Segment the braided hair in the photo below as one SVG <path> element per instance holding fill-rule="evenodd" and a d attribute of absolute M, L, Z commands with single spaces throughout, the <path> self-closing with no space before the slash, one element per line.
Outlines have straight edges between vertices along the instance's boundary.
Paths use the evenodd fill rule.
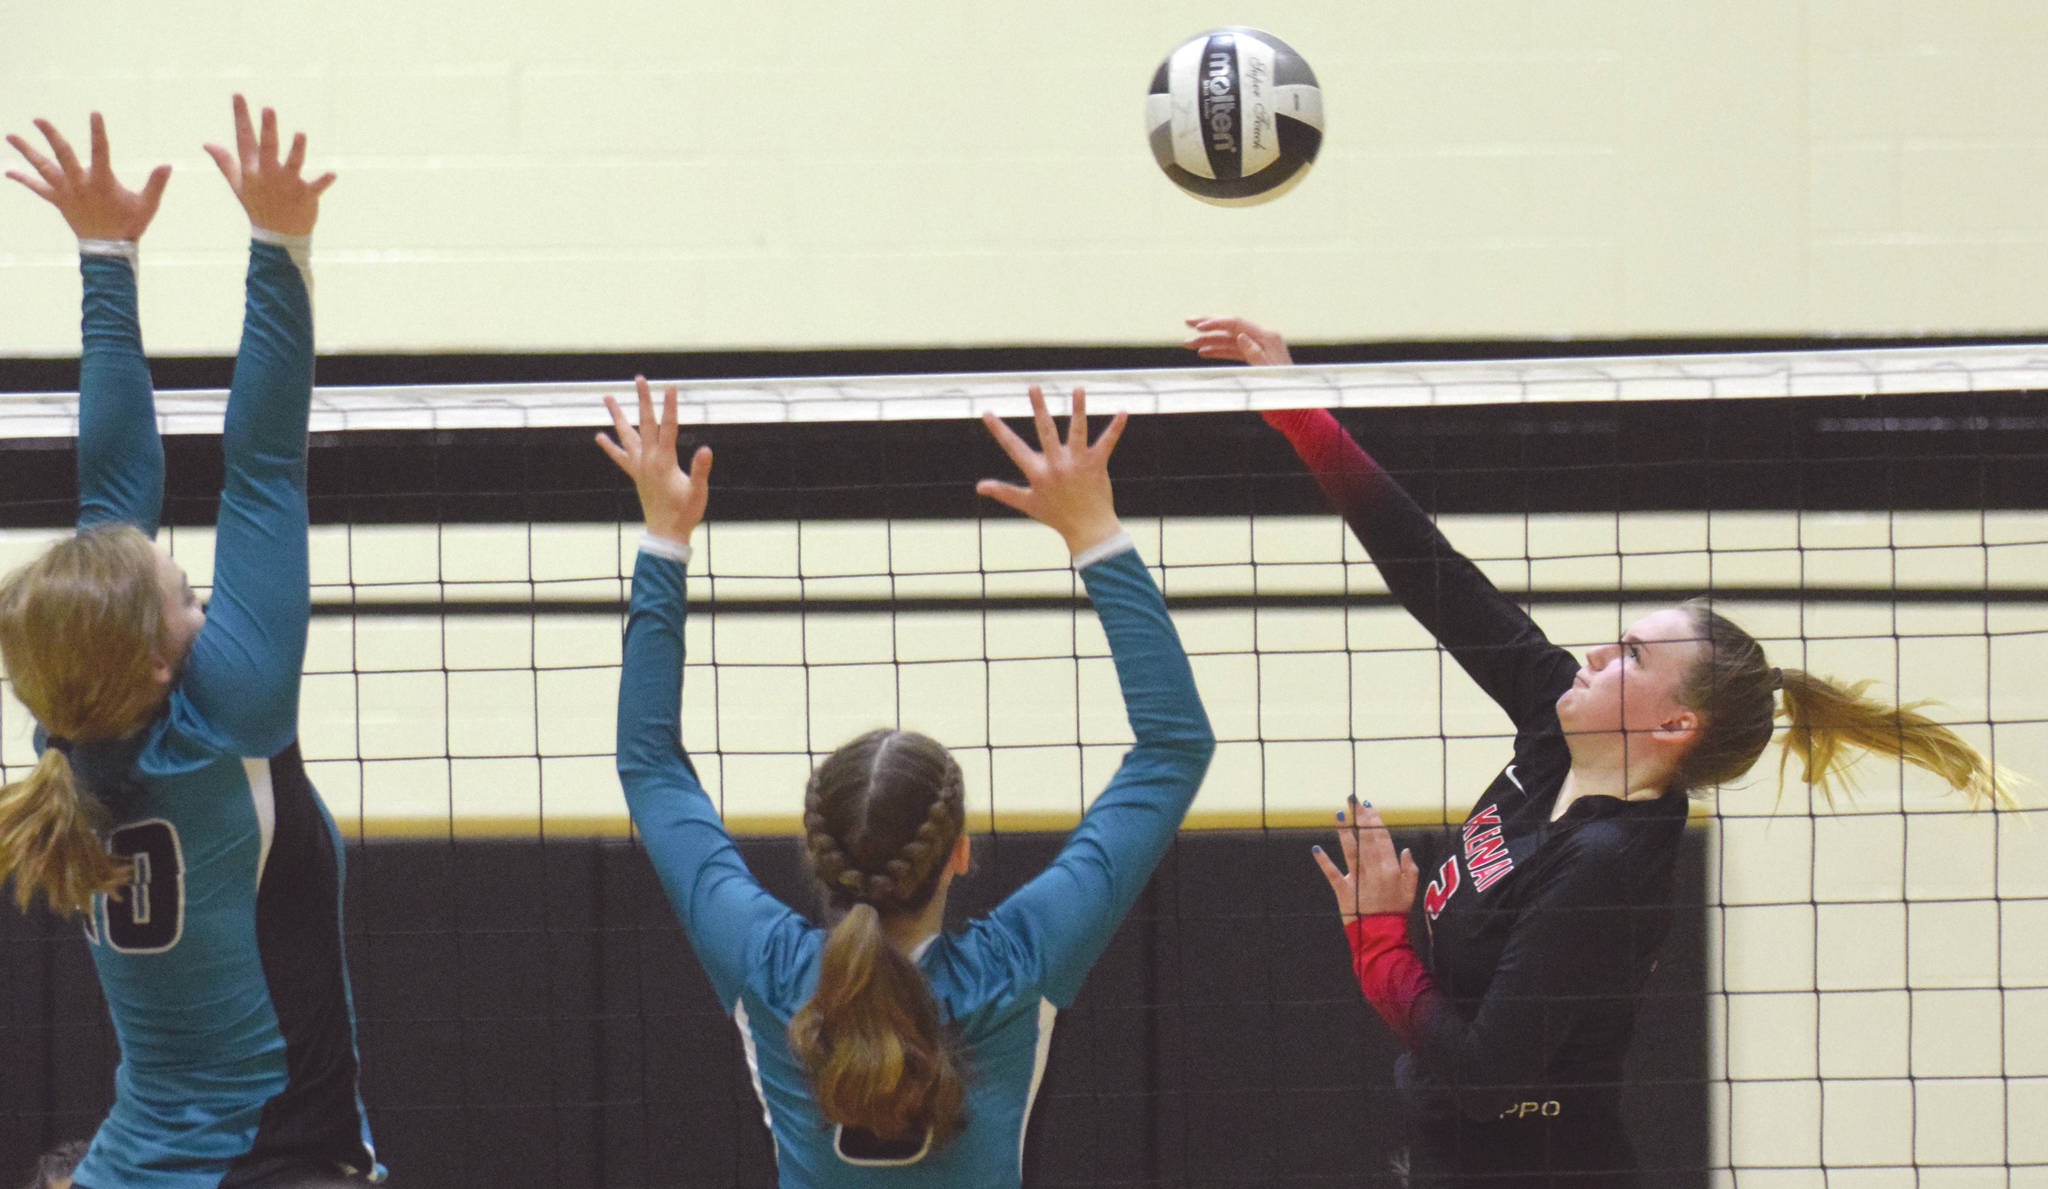
<path fill-rule="evenodd" d="M 809 862 L 829 910 L 838 916 L 824 947 L 815 994 L 791 1019 L 788 1034 L 792 1050 L 809 1069 L 819 1110 L 828 1120 L 892 1141 L 930 1134 L 936 1143 L 951 1137 L 964 1124 L 964 1075 L 956 1047 L 921 971 L 888 941 L 882 919 L 920 912 L 931 902 L 964 824 L 964 784 L 960 768 L 943 746 L 919 733 L 883 729 L 866 733 L 836 750 L 814 772 L 805 793 L 805 841 Z"/>

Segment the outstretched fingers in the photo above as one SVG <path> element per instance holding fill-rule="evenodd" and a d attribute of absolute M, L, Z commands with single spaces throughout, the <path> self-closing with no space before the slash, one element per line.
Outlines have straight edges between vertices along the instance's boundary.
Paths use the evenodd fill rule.
<path fill-rule="evenodd" d="M 1339 866 L 1320 845 L 1312 847 L 1312 856 L 1342 906 L 1349 898 L 1346 893 L 1351 888 L 1351 880 L 1345 869 Z"/>
<path fill-rule="evenodd" d="M 1105 462 L 1108 456 L 1113 452 L 1125 429 L 1128 422 L 1128 413 L 1121 410 L 1113 416 L 1109 425 L 1091 446 L 1094 455 Z"/>
<path fill-rule="evenodd" d="M 1054 420 L 1045 401 L 1041 386 L 1033 385 L 1028 390 L 1040 451 L 1047 451 L 1062 442 Z"/>
<path fill-rule="evenodd" d="M 1041 457 L 1038 452 L 1026 443 L 992 410 L 983 413 L 983 422 L 1004 453 L 1023 471 L 1028 474 L 1034 469 Z"/>
<path fill-rule="evenodd" d="M 24 138 L 10 133 L 6 138 L 8 144 L 16 150 L 36 173 L 40 181 L 34 182 L 19 173 L 10 172 L 8 176 L 15 178 L 46 198 L 53 196 L 55 186 L 62 183 L 63 174 L 56 164 L 33 147 Z"/>
<path fill-rule="evenodd" d="M 993 479 L 984 479 L 977 482 L 976 489 L 977 493 L 1027 515 L 1031 515 L 1030 500 L 1031 493 L 1028 488 Z"/>
<path fill-rule="evenodd" d="M 1067 433 L 1064 444 L 1070 452 L 1085 451 L 1089 444 L 1085 406 L 1085 389 L 1079 385 L 1072 390 Z"/>
<path fill-rule="evenodd" d="M 239 194 L 241 187 L 240 167 L 236 157 L 223 147 L 212 143 L 207 143 L 202 146 L 204 150 L 214 162 L 233 191 Z"/>
<path fill-rule="evenodd" d="M 143 207 L 145 223 L 152 218 L 158 209 L 172 172 L 172 166 L 165 164 L 157 167 L 152 171 L 144 186 L 140 196 Z"/>
<path fill-rule="evenodd" d="M 259 163 L 256 136 L 250 117 L 246 98 L 239 93 L 233 96 L 232 103 L 236 135 L 236 159 L 244 172 L 255 170 Z"/>
<path fill-rule="evenodd" d="M 103 118 L 100 112 L 93 112 L 90 116 L 90 159 L 92 173 L 96 176 L 102 176 L 111 173 L 110 148 Z"/>
<path fill-rule="evenodd" d="M 602 399 L 613 422 L 613 436 L 608 436 L 601 430 L 594 437 L 603 452 L 625 473 L 631 478 L 634 474 L 633 461 L 638 452 L 639 444 L 638 436 L 628 423 L 624 412 L 616 398 L 607 393 Z"/>
<path fill-rule="evenodd" d="M 77 184 L 83 181 L 84 171 L 67 139 L 46 119 L 38 119 L 33 122 L 49 143 L 57 164 L 65 179 Z"/>
<path fill-rule="evenodd" d="M 279 143 L 279 136 L 275 111 L 269 107 L 262 109 L 258 146 L 259 160 L 265 168 L 273 167 L 278 163 Z"/>

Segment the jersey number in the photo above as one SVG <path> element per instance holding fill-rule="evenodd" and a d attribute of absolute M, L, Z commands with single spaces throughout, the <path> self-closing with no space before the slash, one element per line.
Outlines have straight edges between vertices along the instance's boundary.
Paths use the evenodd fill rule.
<path fill-rule="evenodd" d="M 1438 917 L 1451 897 L 1460 887 L 1460 875 L 1457 855 L 1454 854 L 1445 860 L 1436 878 L 1425 891 L 1424 904 L 1428 917 L 1432 921 Z"/>
<path fill-rule="evenodd" d="M 179 837 L 173 824 L 159 818 L 120 827 L 109 836 L 108 850 L 117 857 L 129 859 L 134 865 L 134 880 L 117 894 L 101 897 L 105 913 L 105 942 L 117 951 L 125 953 L 161 953 L 174 947 L 181 938 L 184 906 L 184 867 Z"/>

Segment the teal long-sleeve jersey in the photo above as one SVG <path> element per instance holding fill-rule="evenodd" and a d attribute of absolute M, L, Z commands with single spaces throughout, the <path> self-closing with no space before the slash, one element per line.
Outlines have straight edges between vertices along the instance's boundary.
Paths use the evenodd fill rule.
<path fill-rule="evenodd" d="M 295 243 L 259 234 L 251 247 L 245 322 L 222 432 L 225 476 L 217 527 L 213 591 L 205 619 L 158 718 L 125 740 L 74 743 L 71 759 L 80 784 L 109 810 L 108 849 L 136 864 L 136 881 L 117 898 L 98 896 L 85 929 L 121 1049 L 113 1105 L 74 1176 L 85 1189 L 230 1189 L 306 1171 L 380 1176 L 358 1090 L 353 1006 L 342 952 L 340 837 L 304 770 L 297 744 L 298 695 L 309 621 L 306 436 L 313 366 L 310 296 Z M 84 300 L 79 443 L 80 529 L 125 521 L 154 536 L 161 510 L 163 456 L 140 336 L 133 259 L 91 244 L 82 260 Z"/>
<path fill-rule="evenodd" d="M 941 932 L 913 956 L 965 1049 L 969 1069 L 965 1130 L 943 1145 L 894 1158 L 861 1155 L 819 1114 L 804 1067 L 786 1045 L 787 1022 L 813 993 L 826 932 L 767 893 L 749 872 L 691 766 L 679 734 L 686 602 L 684 562 L 643 547 L 635 568 L 619 701 L 618 766 L 634 823 L 721 1003 L 734 1017 L 775 1144 L 781 1186 L 1000 1187 L 1020 1184 L 1023 1134 L 1044 1067 L 1056 1011 L 1072 1003 L 1088 970 L 1164 854 L 1203 778 L 1215 744 L 1187 660 L 1158 590 L 1135 551 L 1126 548 L 1080 570 L 1112 651 L 1136 744 L 1050 865 L 991 912 L 956 932 Z"/>

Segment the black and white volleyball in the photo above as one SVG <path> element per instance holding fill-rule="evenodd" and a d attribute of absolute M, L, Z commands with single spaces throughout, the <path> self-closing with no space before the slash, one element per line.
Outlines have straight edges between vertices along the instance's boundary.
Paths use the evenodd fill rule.
<path fill-rule="evenodd" d="M 1225 27 L 1203 33 L 1178 46 L 1157 69 L 1147 98 L 1146 123 L 1154 158 L 1172 181 L 1194 197 L 1218 205 L 1250 205 L 1272 200 L 1293 187 L 1305 176 L 1320 147 L 1323 124 L 1322 98 L 1314 74 L 1302 57 L 1278 37 L 1251 27 Z"/>

